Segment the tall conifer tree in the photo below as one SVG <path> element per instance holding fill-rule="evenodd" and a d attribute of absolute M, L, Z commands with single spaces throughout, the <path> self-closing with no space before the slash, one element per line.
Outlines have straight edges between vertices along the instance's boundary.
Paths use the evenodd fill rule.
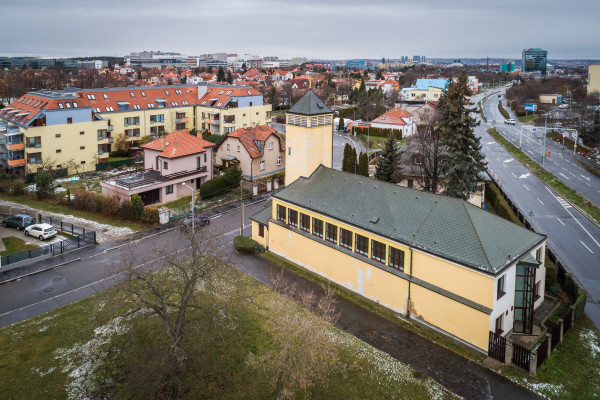
<path fill-rule="evenodd" d="M 481 150 L 480 138 L 475 136 L 474 129 L 480 123 L 472 117 L 468 97 L 472 94 L 467 85 L 467 76 L 463 72 L 456 82 L 450 84 L 447 91 L 442 97 L 438 105 L 440 112 L 440 120 L 439 127 L 442 131 L 442 144 L 447 150 L 446 157 L 440 162 L 440 167 L 447 179 L 447 188 L 445 193 L 450 196 L 467 200 L 470 194 L 477 187 L 477 175 L 484 170 L 486 165 Z"/>
<path fill-rule="evenodd" d="M 360 153 L 357 171 L 358 176 L 359 175 L 365 176 L 369 177 L 368 168 L 368 157 L 366 153 L 362 152 Z"/>
<path fill-rule="evenodd" d="M 377 162 L 375 174 L 375 178 L 382 181 L 391 182 L 393 181 L 392 177 L 397 168 L 401 155 L 401 153 L 393 133 L 387 137 L 384 148 Z"/>

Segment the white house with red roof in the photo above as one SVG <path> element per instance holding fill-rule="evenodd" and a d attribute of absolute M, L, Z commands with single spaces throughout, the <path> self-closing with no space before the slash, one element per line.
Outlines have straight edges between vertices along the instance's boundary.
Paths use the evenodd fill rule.
<path fill-rule="evenodd" d="M 413 119 L 413 114 L 410 113 L 403 109 L 392 109 L 370 122 L 371 127 L 387 129 L 391 129 L 402 130 L 402 137 L 410 136 L 416 133 L 416 125 Z"/>
<path fill-rule="evenodd" d="M 212 160 L 214 144 L 190 134 L 186 130 L 174 132 L 143 145 L 144 153 L 144 171 L 109 178 L 101 182 L 102 194 L 106 196 L 115 196 L 124 202 L 130 201 L 132 195 L 139 194 L 145 204 L 166 203 L 191 194 L 189 187 L 198 190 L 202 183 L 212 178 L 213 173 Z"/>

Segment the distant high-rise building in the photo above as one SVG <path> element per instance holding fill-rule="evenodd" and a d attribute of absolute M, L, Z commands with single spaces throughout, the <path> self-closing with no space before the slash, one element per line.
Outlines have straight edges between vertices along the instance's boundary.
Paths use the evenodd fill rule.
<path fill-rule="evenodd" d="M 515 64 L 514 64 L 513 60 L 502 60 L 501 62 L 500 60 L 498 71 L 501 72 L 514 72 L 515 68 Z"/>
<path fill-rule="evenodd" d="M 542 74 L 545 75 L 547 71 L 547 51 L 539 48 L 531 48 L 522 50 L 522 72 L 532 72 L 541 71 Z"/>
<path fill-rule="evenodd" d="M 420 63 L 421 61 L 421 56 L 417 55 L 414 55 L 412 59 L 413 63 Z"/>

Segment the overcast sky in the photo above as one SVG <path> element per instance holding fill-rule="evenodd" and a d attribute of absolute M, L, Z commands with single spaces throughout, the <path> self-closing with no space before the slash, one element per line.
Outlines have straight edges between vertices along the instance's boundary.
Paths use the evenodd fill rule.
<path fill-rule="evenodd" d="M 523 48 L 536 47 L 547 49 L 549 58 L 600 58 L 600 0 L 318 0 L 101 0 L 0 0 L 1 27 L 0 55 L 77 56 L 109 55 L 122 56 L 132 51 L 150 50 L 175 51 L 188 55 L 221 52 L 268 56 L 342 59 L 355 58 L 398 58 L 402 56 L 424 55 L 430 58 L 504 57 L 518 59 Z"/>

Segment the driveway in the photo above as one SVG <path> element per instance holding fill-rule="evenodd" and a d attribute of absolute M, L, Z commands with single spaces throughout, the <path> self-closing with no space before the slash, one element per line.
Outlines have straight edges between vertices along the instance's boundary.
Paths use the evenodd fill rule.
<path fill-rule="evenodd" d="M 362 142 L 351 135 L 347 135 L 334 130 L 333 137 L 333 168 L 337 170 L 341 170 L 342 166 L 343 154 L 344 148 L 347 143 L 356 149 L 358 156 L 362 152 L 367 152 Z"/>

